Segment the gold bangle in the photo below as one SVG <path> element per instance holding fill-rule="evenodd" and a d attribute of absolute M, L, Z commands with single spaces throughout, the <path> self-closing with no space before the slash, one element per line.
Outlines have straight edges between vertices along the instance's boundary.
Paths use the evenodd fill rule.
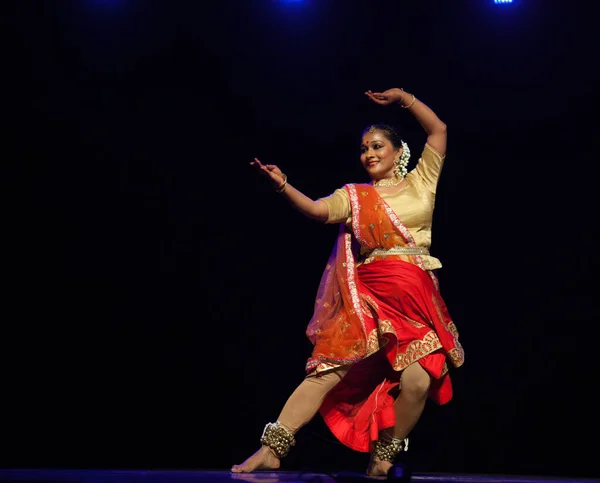
<path fill-rule="evenodd" d="M 280 194 L 284 192 L 287 186 L 287 177 L 286 175 L 282 173 L 282 176 L 284 180 L 284 182 L 280 187 L 276 189 L 276 193 L 278 193 Z"/>
<path fill-rule="evenodd" d="M 413 98 L 411 102 L 408 106 L 404 106 L 402 102 L 401 100 L 400 103 L 400 104 L 402 108 L 408 109 L 413 106 L 413 105 L 416 101 L 416 96 L 414 94 L 410 94 L 414 97 Z"/>

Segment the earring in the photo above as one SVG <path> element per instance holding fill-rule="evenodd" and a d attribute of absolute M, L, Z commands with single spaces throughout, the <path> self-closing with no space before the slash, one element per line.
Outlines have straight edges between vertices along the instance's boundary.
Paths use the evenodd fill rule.
<path fill-rule="evenodd" d="M 394 175 L 397 177 L 401 177 L 400 172 L 401 174 L 401 169 L 400 162 L 401 162 L 399 157 L 398 157 L 394 159 Z"/>

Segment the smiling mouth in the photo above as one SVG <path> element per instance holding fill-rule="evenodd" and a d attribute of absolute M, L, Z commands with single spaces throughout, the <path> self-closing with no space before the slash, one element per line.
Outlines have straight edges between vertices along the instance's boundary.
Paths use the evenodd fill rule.
<path fill-rule="evenodd" d="M 367 163 L 368 168 L 369 167 L 372 167 L 379 163 L 378 161 L 374 161 Z"/>

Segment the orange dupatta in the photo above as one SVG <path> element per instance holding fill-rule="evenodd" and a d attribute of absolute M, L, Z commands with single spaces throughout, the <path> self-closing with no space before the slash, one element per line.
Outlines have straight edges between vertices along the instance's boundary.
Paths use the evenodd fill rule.
<path fill-rule="evenodd" d="M 314 313 L 305 333 L 314 345 L 314 350 L 306 365 L 306 369 L 308 373 L 342 365 L 353 364 L 380 350 L 377 324 L 371 313 L 368 296 L 360 293 L 357 271 L 359 260 L 359 252 L 357 244 L 370 249 L 378 248 L 387 249 L 399 246 L 416 247 L 413 237 L 397 216 L 371 185 L 357 185 L 351 184 L 345 186 L 351 202 L 352 212 L 352 231 L 345 224 L 341 225 L 337 240 L 321 280 L 315 303 Z M 402 259 L 418 266 L 424 270 L 423 262 L 420 256 L 404 255 Z M 437 279 L 433 273 L 429 273 L 437 289 Z"/>

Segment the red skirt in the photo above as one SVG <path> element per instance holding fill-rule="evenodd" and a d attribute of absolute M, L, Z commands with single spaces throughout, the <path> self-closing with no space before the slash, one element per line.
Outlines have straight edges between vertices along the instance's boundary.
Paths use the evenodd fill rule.
<path fill-rule="evenodd" d="M 429 274 L 413 264 L 390 258 L 361 265 L 358 270 L 360 296 L 369 304 L 379 328 L 381 349 L 373 355 L 353 365 L 345 377 L 327 396 L 320 410 L 321 415 L 334 435 L 345 445 L 357 451 L 369 452 L 373 441 L 377 440 L 379 431 L 395 426 L 394 400 L 399 391 L 400 372 L 416 361 L 433 377 L 429 397 L 438 404 L 444 404 L 452 398 L 452 386 L 447 371 L 448 352 L 459 347 L 455 330 L 445 305 Z"/>

